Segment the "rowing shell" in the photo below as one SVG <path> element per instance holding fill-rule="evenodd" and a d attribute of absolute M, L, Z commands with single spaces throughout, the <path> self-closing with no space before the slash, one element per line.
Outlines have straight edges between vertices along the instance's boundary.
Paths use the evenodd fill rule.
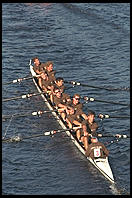
<path fill-rule="evenodd" d="M 106 178 L 111 182 L 114 183 L 114 179 L 112 171 L 108 161 L 108 157 L 106 157 L 106 159 L 99 158 L 94 160 L 93 160 L 89 157 L 87 157 L 88 160 L 102 173 L 105 177 Z M 63 121 L 62 119 L 57 112 L 53 112 L 54 109 L 52 105 L 47 96 L 42 93 L 41 95 L 43 99 L 44 100 L 46 105 L 49 109 L 50 110 L 52 110 L 51 114 L 52 113 L 57 119 L 57 120 L 63 129 L 68 129 L 66 125 Z M 71 138 L 72 141 L 82 153 L 86 158 L 86 156 L 85 155 L 85 151 L 83 147 L 78 141 L 76 137 L 69 131 L 65 131 L 67 135 Z M 40 94 L 42 92 L 39 86 L 38 85 L 37 81 L 36 74 L 33 69 L 33 67 L 31 63 L 31 59 L 29 64 L 30 68 L 30 71 L 33 77 L 33 81 L 36 87 Z"/>

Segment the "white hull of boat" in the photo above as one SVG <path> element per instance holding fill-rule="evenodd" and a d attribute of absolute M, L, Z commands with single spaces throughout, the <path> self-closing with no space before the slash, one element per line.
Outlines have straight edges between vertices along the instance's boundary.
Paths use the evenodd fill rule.
<path fill-rule="evenodd" d="M 108 160 L 108 158 L 104 159 L 100 159 L 100 158 L 93 161 L 90 157 L 87 157 L 88 160 L 103 174 L 110 182 L 114 183 L 114 180 L 111 168 L 110 167 Z M 78 148 L 83 154 L 84 155 L 85 155 L 85 151 L 83 147 L 80 144 L 69 131 L 66 131 L 66 134 L 70 137 L 72 141 Z M 60 118 L 59 115 L 58 116 L 56 112 L 51 112 L 57 119 L 57 120 L 63 129 L 68 129 L 67 127 Z M 52 106 L 50 104 L 47 99 L 44 95 L 43 92 L 41 95 L 43 99 L 45 102 L 45 103 L 49 109 L 50 110 L 54 110 Z M 37 75 L 36 74 L 33 69 L 33 65 L 32 67 L 31 62 L 30 60 L 30 71 L 32 75 L 33 76 Z M 37 89 L 40 93 L 42 92 L 39 87 L 35 80 L 35 78 L 33 78 L 33 81 Z"/>

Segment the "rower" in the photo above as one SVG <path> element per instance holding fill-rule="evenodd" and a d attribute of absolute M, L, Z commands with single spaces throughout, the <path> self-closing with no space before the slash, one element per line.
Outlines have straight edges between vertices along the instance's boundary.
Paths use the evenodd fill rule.
<path fill-rule="evenodd" d="M 105 147 L 103 143 L 98 141 L 99 140 L 95 137 L 91 137 L 91 144 L 88 145 L 88 149 L 86 151 L 85 155 L 88 157 L 92 158 L 93 160 L 96 159 L 100 158 L 104 158 L 108 157 L 109 153 L 109 150 Z"/>
<path fill-rule="evenodd" d="M 68 96 L 68 94 L 64 92 L 65 86 L 64 85 L 64 81 L 62 77 L 57 77 L 54 83 L 52 89 L 53 87 L 52 92 L 52 94 L 55 87 L 59 89 L 62 94 L 63 102 L 67 104 L 70 104 L 71 102 L 71 98 L 69 94 Z"/>
<path fill-rule="evenodd" d="M 85 113 L 83 112 L 82 107 L 83 109 L 83 105 L 84 104 L 80 103 L 80 95 L 78 94 L 74 94 L 73 98 L 70 104 L 75 110 L 76 112 L 77 120 L 80 122 L 83 120 L 80 118 L 87 119 L 87 117 Z"/>
<path fill-rule="evenodd" d="M 33 68 L 36 73 L 37 74 L 41 74 L 41 72 L 45 70 L 45 64 L 40 62 L 41 61 L 37 58 L 39 57 L 36 57 L 32 59 L 32 60 L 34 64 Z M 40 83 L 40 77 L 37 77 L 38 81 L 39 85 Z"/>
<path fill-rule="evenodd" d="M 44 72 L 41 72 L 40 82 L 39 85 L 44 92 L 50 94 L 51 93 L 52 83 L 49 79 L 48 74 L 47 76 L 47 72 L 43 71 Z"/>
<path fill-rule="evenodd" d="M 54 87 L 53 93 L 53 97 L 51 102 L 54 104 L 56 109 L 58 109 L 58 111 L 63 119 L 64 121 L 66 117 L 66 112 L 67 106 L 62 96 L 62 94 L 60 90 L 61 89 L 59 89 L 56 87 Z"/>
<path fill-rule="evenodd" d="M 74 108 L 71 106 L 67 106 L 66 113 L 66 121 L 68 125 L 69 128 L 73 128 L 75 131 L 79 128 L 81 128 L 81 123 L 77 121 L 76 117 L 76 113 Z"/>
<path fill-rule="evenodd" d="M 84 104 L 80 103 L 80 95 L 78 94 L 74 94 L 71 104 L 70 104 L 74 109 L 76 113 L 76 122 L 77 120 L 80 124 L 82 121 L 82 119 L 87 119 L 87 115 L 83 112 L 82 107 L 83 109 L 83 105 Z M 79 128 L 78 130 L 77 128 L 76 133 L 77 138 L 80 142 L 80 133 L 81 133 Z"/>
<path fill-rule="evenodd" d="M 40 62 L 41 61 L 37 58 L 39 57 L 36 57 L 32 59 L 32 60 L 34 64 L 33 68 L 36 73 L 39 74 L 41 73 L 41 71 L 45 70 L 45 64 Z"/>
<path fill-rule="evenodd" d="M 61 92 L 64 92 L 65 87 L 64 84 L 64 79 L 61 77 L 57 77 L 55 81 L 54 87 L 55 86 L 60 89 Z"/>
<path fill-rule="evenodd" d="M 49 77 L 49 79 L 51 82 L 55 82 L 56 78 L 55 77 L 55 71 L 53 69 L 53 62 L 49 61 L 44 64 L 46 64 L 45 69 Z"/>
<path fill-rule="evenodd" d="M 84 145 L 85 150 L 89 149 L 88 148 L 88 138 L 90 134 L 87 132 L 87 128 L 86 125 L 83 125 L 79 122 L 77 120 L 75 111 L 73 107 L 68 107 L 67 110 L 66 122 L 67 122 L 69 128 L 71 128 L 75 130 L 76 134 L 77 137 L 77 131 L 81 129 L 82 132 L 80 138 L 78 139 L 80 143 L 81 141 Z"/>
<path fill-rule="evenodd" d="M 65 105 L 69 105 L 69 104 L 71 101 L 70 95 L 68 95 L 68 94 L 61 91 L 56 85 L 53 85 L 51 91 L 52 99 L 51 100 L 53 104 L 53 101 L 54 95 L 57 95 L 53 92 L 57 89 L 58 90 L 59 89 L 61 94 L 62 101 Z"/>
<path fill-rule="evenodd" d="M 87 130 L 89 135 L 92 135 L 97 136 L 96 130 L 98 129 L 98 125 L 95 121 L 94 118 L 95 120 L 95 112 L 90 110 L 89 109 L 88 115 L 84 118 L 86 119 L 81 122 L 82 123 L 82 127 L 80 130 L 79 128 L 76 132 L 77 139 L 80 141 L 82 141 L 81 137 L 84 136 L 85 136 L 83 130 L 84 129 L 82 129 L 84 125 L 86 126 Z"/>
<path fill-rule="evenodd" d="M 88 129 L 87 130 L 91 129 L 89 130 L 91 130 L 91 134 L 94 136 L 98 135 L 96 133 L 96 132 L 98 128 L 98 125 L 95 121 L 95 112 L 91 110 L 89 110 L 87 115 L 86 119 L 82 121 L 83 122 L 81 123 L 86 125 Z"/>

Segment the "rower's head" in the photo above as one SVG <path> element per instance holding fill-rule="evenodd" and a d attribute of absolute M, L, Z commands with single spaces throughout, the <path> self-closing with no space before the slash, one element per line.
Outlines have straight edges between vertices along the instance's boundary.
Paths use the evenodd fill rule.
<path fill-rule="evenodd" d="M 78 94 L 74 94 L 73 98 L 73 102 L 75 105 L 79 103 L 80 97 L 80 95 Z"/>
<path fill-rule="evenodd" d="M 93 123 L 93 122 L 95 118 L 95 112 L 91 110 L 89 110 L 88 113 L 87 117 L 89 122 L 89 123 Z"/>
<path fill-rule="evenodd" d="M 75 111 L 73 107 L 69 106 L 67 108 L 67 114 L 72 115 L 76 112 Z"/>
<path fill-rule="evenodd" d="M 64 83 L 64 79 L 61 77 L 57 77 L 55 82 L 57 85 L 57 86 L 61 87 Z"/>
<path fill-rule="evenodd" d="M 52 61 L 48 61 L 47 63 L 46 61 L 46 70 L 49 72 L 53 71 L 53 62 Z"/>
<path fill-rule="evenodd" d="M 43 71 L 42 73 L 41 71 L 41 78 L 45 80 L 48 80 L 48 76 L 47 72 Z"/>
<path fill-rule="evenodd" d="M 91 137 L 91 143 L 97 143 L 98 141 L 97 137 Z"/>
<path fill-rule="evenodd" d="M 53 93 L 54 91 L 54 95 L 58 98 L 61 98 L 61 93 L 60 89 L 59 89 L 55 87 Z"/>
<path fill-rule="evenodd" d="M 40 62 L 38 58 L 39 57 L 35 57 L 34 59 L 33 57 L 33 61 L 34 65 L 39 66 Z"/>

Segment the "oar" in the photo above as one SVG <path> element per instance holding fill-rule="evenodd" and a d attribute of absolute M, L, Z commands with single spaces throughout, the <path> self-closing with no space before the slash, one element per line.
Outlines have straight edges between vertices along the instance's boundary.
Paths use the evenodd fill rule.
<path fill-rule="evenodd" d="M 130 138 L 130 136 L 123 134 L 114 134 L 116 135 L 106 134 L 107 135 L 99 134 L 98 132 L 97 136 L 100 137 L 110 137 L 123 138 Z"/>
<path fill-rule="evenodd" d="M 105 119 L 112 118 L 116 118 L 123 119 L 127 119 L 131 117 L 129 116 L 113 116 L 106 114 L 100 114 L 96 117 L 103 119 L 107 118 Z"/>
<path fill-rule="evenodd" d="M 96 88 L 100 89 L 111 90 L 111 89 L 103 87 L 94 86 L 85 84 L 79 82 L 73 81 L 64 81 L 64 83 L 66 83 L 71 84 L 75 86 L 75 85 L 79 86 L 83 86 L 87 87 Z"/>
<path fill-rule="evenodd" d="M 107 146 L 114 143 L 118 142 L 122 139 L 117 138 L 119 139 L 116 138 L 116 139 L 106 141 L 106 142 L 103 143 Z"/>
<path fill-rule="evenodd" d="M 85 96 L 81 98 L 83 99 L 90 102 L 95 102 L 93 101 L 99 102 L 113 104 L 126 106 L 130 106 L 130 104 L 127 104 L 118 102 L 108 101 L 96 99 L 92 97 L 89 97 Z"/>
<path fill-rule="evenodd" d="M 19 136 L 15 136 L 10 138 L 2 139 L 2 142 L 17 142 L 27 139 L 35 138 L 43 136 L 51 136 L 57 133 L 68 131 L 71 131 L 73 129 L 63 129 L 61 130 L 57 130 L 47 131 L 40 134 L 35 134 L 31 136 L 28 136 L 22 137 L 18 135 Z"/>
<path fill-rule="evenodd" d="M 35 75 L 37 76 L 25 77 L 13 80 L 9 82 L 5 83 L 2 84 L 5 85 L 6 85 L 14 83 L 21 82 L 21 81 L 31 79 L 35 77 L 39 77 L 41 75 Z"/>
<path fill-rule="evenodd" d="M 13 100 L 22 99 L 29 98 L 33 96 L 41 95 L 42 94 L 46 92 L 42 92 L 40 93 L 30 93 L 20 96 L 10 98 L 6 98 L 1 101 L 4 102 L 5 102 Z"/>
<path fill-rule="evenodd" d="M 23 114 L 25 113 L 14 114 L 12 115 L 6 115 L 2 116 L 2 119 L 8 119 L 12 117 L 12 116 L 16 118 L 17 117 L 21 117 L 30 116 L 30 115 L 34 116 L 38 115 L 38 116 L 43 114 L 46 113 L 53 112 L 57 112 L 57 110 L 47 110 L 41 111 L 42 110 L 28 113 Z"/>
<path fill-rule="evenodd" d="M 75 86 L 81 86 L 94 88 L 107 90 L 111 91 L 115 90 L 119 90 L 130 91 L 130 89 L 128 88 L 123 88 L 125 89 L 121 88 L 109 88 L 96 86 L 85 84 L 79 82 L 73 81 L 64 81 L 64 83 L 72 84 L 73 86 L 77 85 Z"/>

